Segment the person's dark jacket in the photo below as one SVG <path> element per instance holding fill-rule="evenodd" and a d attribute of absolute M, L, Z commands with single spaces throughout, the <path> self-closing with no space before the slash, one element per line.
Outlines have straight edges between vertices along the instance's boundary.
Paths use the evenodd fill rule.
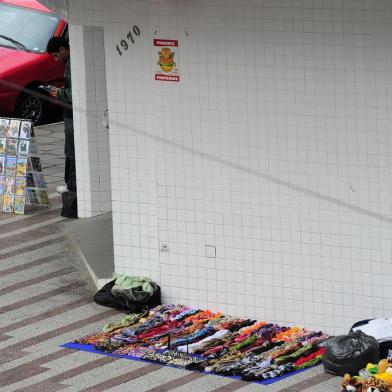
<path fill-rule="evenodd" d="M 72 119 L 73 118 L 73 114 L 72 107 L 68 107 L 73 105 L 72 104 L 72 96 L 71 73 L 71 69 L 70 60 L 69 58 L 65 64 L 64 83 L 64 87 L 58 90 L 57 94 L 57 98 L 64 103 L 67 104 L 67 107 L 64 107 L 64 118 L 68 118 Z"/>

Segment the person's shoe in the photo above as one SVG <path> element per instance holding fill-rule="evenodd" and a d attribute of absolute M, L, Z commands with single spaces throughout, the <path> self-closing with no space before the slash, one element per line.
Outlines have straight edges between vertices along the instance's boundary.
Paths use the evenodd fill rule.
<path fill-rule="evenodd" d="M 66 185 L 58 185 L 56 188 L 57 193 L 61 193 L 60 194 L 68 192 L 68 189 Z"/>

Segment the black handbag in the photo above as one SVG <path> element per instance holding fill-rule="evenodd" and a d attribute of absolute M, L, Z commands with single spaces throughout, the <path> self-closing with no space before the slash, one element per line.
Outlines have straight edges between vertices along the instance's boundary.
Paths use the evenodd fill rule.
<path fill-rule="evenodd" d="M 379 344 L 375 338 L 365 334 L 361 331 L 357 331 L 355 332 L 351 332 L 347 335 L 342 335 L 331 338 L 325 342 L 325 347 L 326 351 L 323 357 L 323 362 L 324 370 L 335 375 L 342 376 L 347 373 L 355 376 L 363 368 L 365 368 L 368 363 L 378 363 L 379 359 Z"/>

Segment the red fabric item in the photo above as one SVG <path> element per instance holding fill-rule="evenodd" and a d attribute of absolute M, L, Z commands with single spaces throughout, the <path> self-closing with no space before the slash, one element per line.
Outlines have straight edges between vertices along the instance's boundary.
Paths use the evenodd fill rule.
<path fill-rule="evenodd" d="M 302 365 L 303 364 L 315 358 L 319 355 L 324 355 L 325 351 L 325 348 L 320 348 L 319 350 L 305 357 L 303 357 L 297 360 L 294 364 L 296 366 Z"/>

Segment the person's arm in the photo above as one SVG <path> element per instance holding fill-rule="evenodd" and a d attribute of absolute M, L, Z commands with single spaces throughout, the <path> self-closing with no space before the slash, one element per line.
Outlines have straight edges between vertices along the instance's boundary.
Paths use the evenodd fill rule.
<path fill-rule="evenodd" d="M 70 88 L 59 88 L 61 89 L 57 89 L 57 98 L 63 102 L 67 103 L 72 104 L 72 89 Z"/>
<path fill-rule="evenodd" d="M 52 88 L 51 92 L 50 94 L 54 97 L 65 103 L 70 104 L 72 104 L 72 98 L 71 77 L 71 70 L 69 61 L 68 61 L 65 68 L 65 73 L 64 77 L 65 81 L 65 86 L 67 86 L 68 87 L 58 88 Z"/>

